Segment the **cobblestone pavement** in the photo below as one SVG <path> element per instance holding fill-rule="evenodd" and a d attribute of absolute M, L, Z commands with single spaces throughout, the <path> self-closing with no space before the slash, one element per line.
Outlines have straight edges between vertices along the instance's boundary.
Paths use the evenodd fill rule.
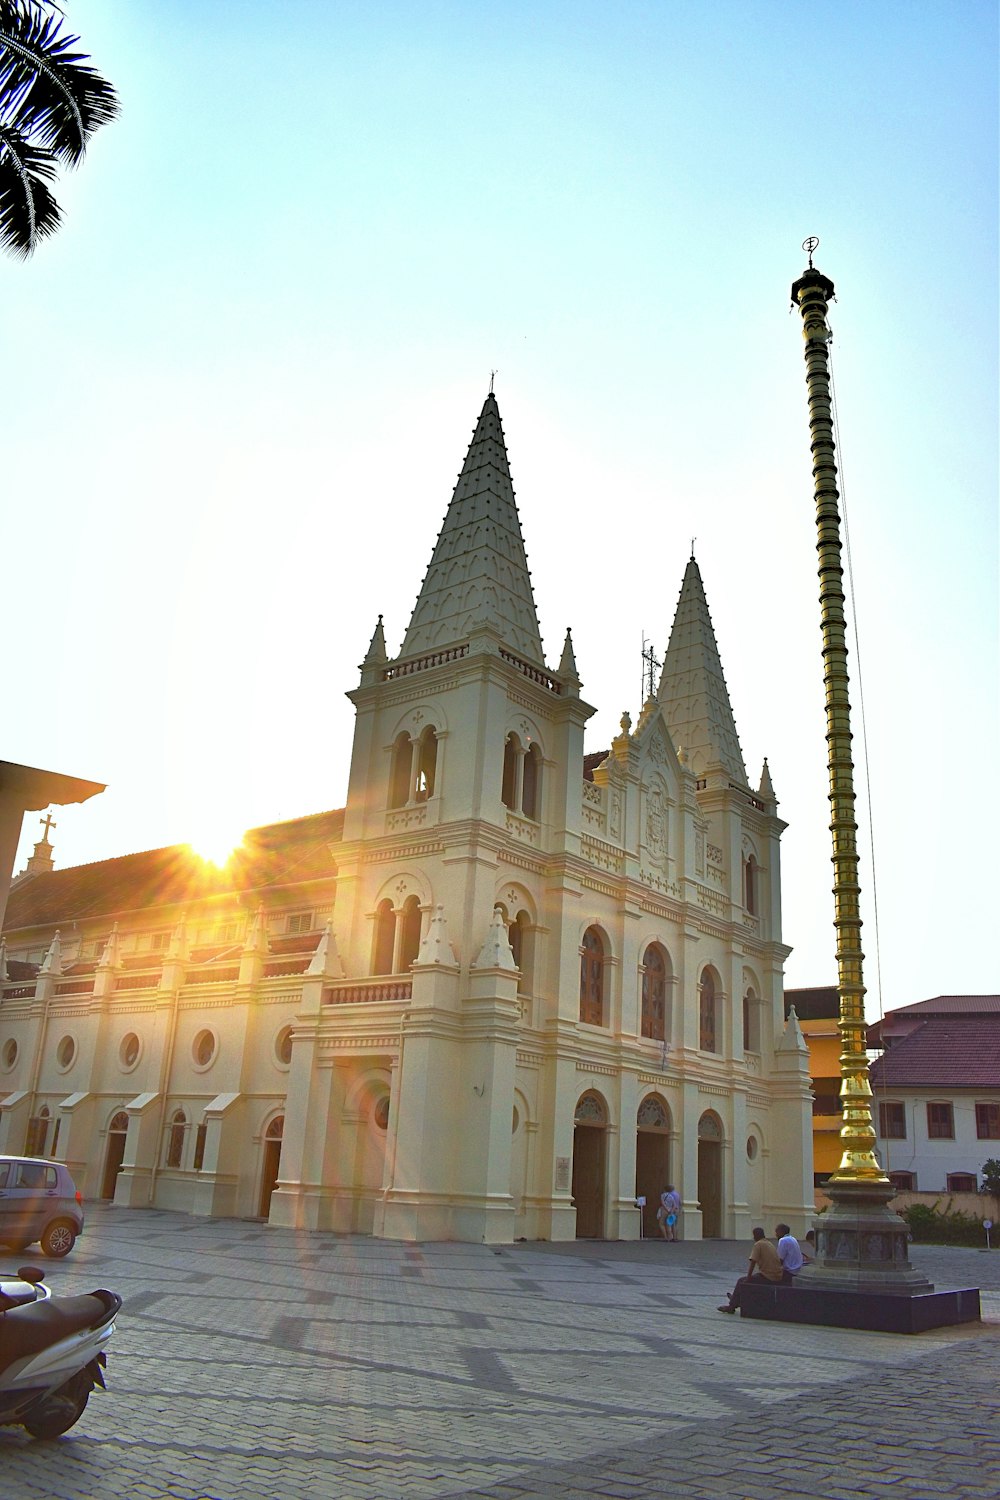
<path fill-rule="evenodd" d="M 79 1425 L 57 1443 L 33 1443 L 20 1430 L 0 1429 L 0 1492 L 5 1500 L 413 1500 L 661 1496 L 725 1500 L 989 1497 L 1000 1496 L 1000 1429 L 996 1409 L 1000 1321 L 1000 1254 L 921 1246 L 913 1259 L 940 1286 L 981 1285 L 986 1325 L 907 1337 L 771 1324 L 721 1316 L 715 1306 L 746 1262 L 743 1244 L 410 1245 L 274 1230 L 252 1223 L 98 1208 L 71 1258 L 46 1266 L 55 1293 L 111 1286 L 127 1299 L 109 1355 L 109 1392 L 95 1394 Z"/>

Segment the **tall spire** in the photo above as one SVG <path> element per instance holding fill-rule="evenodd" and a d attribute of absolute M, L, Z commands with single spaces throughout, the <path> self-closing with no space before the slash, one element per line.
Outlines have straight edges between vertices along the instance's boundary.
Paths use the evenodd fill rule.
<path fill-rule="evenodd" d="M 747 778 L 728 692 L 699 568 L 693 554 L 687 564 L 664 662 L 657 697 L 664 710 L 674 743 L 685 746 L 692 770 L 701 775 L 713 766 L 721 766 L 731 777 L 746 786 Z"/>
<path fill-rule="evenodd" d="M 510 475 L 497 400 L 491 391 L 485 401 L 426 574 L 400 652 L 404 658 L 462 643 L 472 631 L 483 626 L 491 627 L 511 650 L 534 665 L 545 666 L 529 571 Z"/>

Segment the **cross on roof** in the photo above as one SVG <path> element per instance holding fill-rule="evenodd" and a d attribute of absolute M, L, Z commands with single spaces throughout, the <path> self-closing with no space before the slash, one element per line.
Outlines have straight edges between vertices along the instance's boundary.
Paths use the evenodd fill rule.
<path fill-rule="evenodd" d="M 47 812 L 44 818 L 40 820 L 44 828 L 43 841 L 48 842 L 48 838 L 50 829 L 58 826 L 51 817 L 51 813 Z"/>

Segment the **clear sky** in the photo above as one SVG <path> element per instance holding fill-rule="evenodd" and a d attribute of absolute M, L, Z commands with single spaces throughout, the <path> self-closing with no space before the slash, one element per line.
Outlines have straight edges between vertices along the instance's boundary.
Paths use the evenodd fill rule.
<path fill-rule="evenodd" d="M 598 707 L 587 749 L 607 747 L 623 709 L 639 712 L 643 633 L 663 651 L 693 536 L 751 780 L 767 755 L 782 816 L 787 984 L 835 980 L 814 526 L 800 323 L 787 309 L 805 235 L 822 237 L 816 263 L 836 282 L 834 363 L 868 727 L 882 962 L 877 966 L 867 822 L 862 834 L 869 1012 L 887 1008 L 944 992 L 995 991 L 997 902 L 997 16 L 993 0 L 809 3 L 374 3 L 67 0 L 68 18 L 123 99 L 122 120 L 100 132 L 81 170 L 57 185 L 66 225 L 29 263 L 0 262 L 5 511 L 0 541 L 6 628 L 1 756 L 109 783 L 104 796 L 56 815 L 60 867 L 178 841 L 210 847 L 252 825 L 343 805 L 354 716 L 346 700 L 379 612 L 397 651 L 489 379 L 495 378 L 549 662 L 571 624 L 586 699 Z M 29 819 L 20 864 L 40 832 Z"/>

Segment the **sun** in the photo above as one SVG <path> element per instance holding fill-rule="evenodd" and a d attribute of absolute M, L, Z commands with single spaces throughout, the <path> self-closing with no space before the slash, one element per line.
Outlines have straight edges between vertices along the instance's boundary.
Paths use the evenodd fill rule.
<path fill-rule="evenodd" d="M 216 829 L 207 828 L 197 837 L 192 839 L 190 846 L 194 854 L 204 861 L 223 871 L 238 848 L 242 846 L 244 835 L 220 826 Z"/>

